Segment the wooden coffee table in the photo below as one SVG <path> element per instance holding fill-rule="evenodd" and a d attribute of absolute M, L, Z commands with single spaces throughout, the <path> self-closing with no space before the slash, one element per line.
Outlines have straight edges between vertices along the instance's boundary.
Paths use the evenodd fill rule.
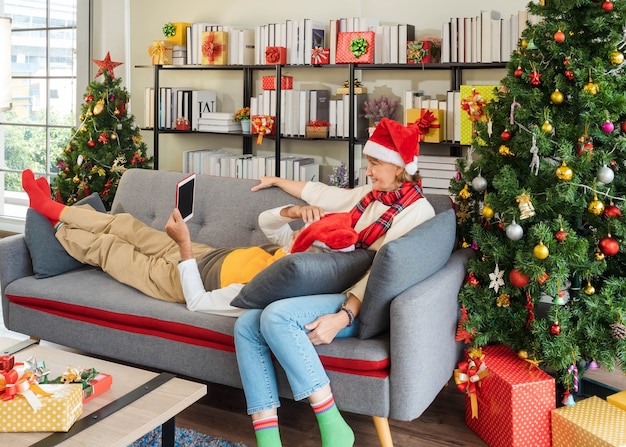
<path fill-rule="evenodd" d="M 162 425 L 163 439 L 163 446 L 174 446 L 174 419 L 177 414 L 207 394 L 207 385 L 175 377 L 171 375 L 152 372 L 50 347 L 34 344 L 14 354 L 16 361 L 24 361 L 34 355 L 38 362 L 44 361 L 52 378 L 57 377 L 70 366 L 78 368 L 95 368 L 98 372 L 110 374 L 113 378 L 111 389 L 92 399 L 84 405 L 82 415 L 69 432 L 78 428 L 86 427 L 70 437 L 63 433 L 0 433 L 0 446 L 61 445 L 65 447 L 90 445 L 97 446 L 125 447 L 157 427 Z M 0 354 L 21 341 L 8 338 L 0 338 Z M 142 396 L 131 402 L 126 402 L 137 395 Z"/>

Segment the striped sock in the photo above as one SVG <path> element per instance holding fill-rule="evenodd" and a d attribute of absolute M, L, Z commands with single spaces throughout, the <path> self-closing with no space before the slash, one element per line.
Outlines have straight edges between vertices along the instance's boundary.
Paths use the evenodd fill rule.
<path fill-rule="evenodd" d="M 318 421 L 323 447 L 353 447 L 355 439 L 353 431 L 345 421 L 336 406 L 333 395 L 331 393 L 321 401 L 316 403 L 310 403 Z"/>
<path fill-rule="evenodd" d="M 258 419 L 253 421 L 253 426 L 258 446 L 259 447 L 282 447 L 279 431 L 278 422 L 278 416 L 269 416 L 269 417 Z"/>

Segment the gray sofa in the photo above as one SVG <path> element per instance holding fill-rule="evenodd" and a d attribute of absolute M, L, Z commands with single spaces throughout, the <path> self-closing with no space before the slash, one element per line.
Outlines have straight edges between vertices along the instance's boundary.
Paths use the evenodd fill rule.
<path fill-rule="evenodd" d="M 35 279 L 30 253 L 22 234 L 0 239 L 0 282 L 5 326 L 10 330 L 91 353 L 150 368 L 172 372 L 203 381 L 241 388 L 234 351 L 233 318 L 190 312 L 185 306 L 156 300 L 117 282 L 97 268 L 83 267 L 44 279 Z M 443 247 L 443 263 L 423 280 L 419 280 L 419 269 L 429 267 L 434 252 L 420 254 L 419 248 L 399 240 L 397 254 L 416 253 L 400 260 L 404 266 L 404 281 L 394 281 L 394 298 L 387 307 L 389 330 L 375 337 L 341 339 L 317 348 L 331 379 L 337 404 L 344 411 L 373 416 L 382 446 L 392 445 L 387 418 L 409 421 L 419 417 L 449 380 L 460 354 L 461 346 L 454 341 L 458 312 L 457 295 L 465 276 L 469 251 Z M 220 247 L 245 246 L 267 243 L 257 223 L 258 214 L 265 209 L 298 201 L 277 188 L 251 193 L 250 189 L 257 181 L 200 176 L 197 183 L 197 204 L 195 216 L 189 223 L 192 239 Z M 111 213 L 128 212 L 155 228 L 162 229 L 174 205 L 174 185 L 184 174 L 173 172 L 132 169 L 123 174 Z M 418 240 L 428 241 L 442 232 L 454 240 L 454 216 L 449 198 L 444 196 L 428 196 L 438 214 L 447 213 L 446 225 L 432 225 Z M 291 395 L 285 377 L 281 374 L 281 393 L 288 399 Z M 374 260 L 370 283 L 385 280 L 374 275 L 380 251 Z"/>

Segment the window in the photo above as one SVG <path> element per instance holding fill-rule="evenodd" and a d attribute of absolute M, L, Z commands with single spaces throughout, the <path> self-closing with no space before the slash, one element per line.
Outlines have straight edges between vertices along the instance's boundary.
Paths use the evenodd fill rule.
<path fill-rule="evenodd" d="M 56 176 L 56 158 L 64 149 L 71 136 L 72 128 L 76 125 L 78 102 L 77 86 L 87 84 L 79 78 L 83 75 L 77 64 L 78 42 L 89 40 L 78 33 L 88 36 L 88 26 L 77 27 L 78 22 L 88 25 L 88 20 L 79 19 L 79 9 L 87 9 L 90 2 L 75 0 L 2 0 L 4 16 L 12 18 L 12 109 L 0 115 L 0 146 L 3 150 L 0 166 L 0 218 L 3 227 L 13 220 L 20 221 L 24 218 L 28 200 L 21 187 L 21 171 L 28 167 L 40 175 Z"/>

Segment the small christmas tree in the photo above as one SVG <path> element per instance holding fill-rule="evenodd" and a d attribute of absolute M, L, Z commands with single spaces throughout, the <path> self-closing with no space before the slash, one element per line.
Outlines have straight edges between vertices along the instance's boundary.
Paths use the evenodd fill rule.
<path fill-rule="evenodd" d="M 475 134 L 469 158 L 458 161 L 459 176 L 449 186 L 456 200 L 459 236 L 463 245 L 476 249 L 460 298 L 463 312 L 457 335 L 475 348 L 491 343 L 505 343 L 523 357 L 554 375 L 569 394 L 577 391 L 577 372 L 593 360 L 611 370 L 619 363 L 626 373 L 626 260 L 623 245 L 626 229 L 621 219 L 626 191 L 626 83 L 623 49 L 626 0 L 547 0 L 528 4 L 529 11 L 541 19 L 524 31 L 494 100 L 483 107 L 487 119 L 475 121 Z"/>
<path fill-rule="evenodd" d="M 84 101 L 81 109 L 80 124 L 74 133 L 62 157 L 57 159 L 58 175 L 52 182 L 52 187 L 56 201 L 70 205 L 94 192 L 99 194 L 106 208 L 110 209 L 121 175 L 129 168 L 152 168 L 152 158 L 146 155 L 146 145 L 142 141 L 140 130 L 135 124 L 133 115 L 127 114 L 127 106 L 129 95 L 126 89 L 120 86 L 121 78 L 115 78 L 113 69 L 121 63 L 111 61 L 108 52 L 104 60 L 93 60 L 100 67 L 95 77 L 104 76 L 104 82 L 94 80 L 90 82 L 83 97 Z"/>

